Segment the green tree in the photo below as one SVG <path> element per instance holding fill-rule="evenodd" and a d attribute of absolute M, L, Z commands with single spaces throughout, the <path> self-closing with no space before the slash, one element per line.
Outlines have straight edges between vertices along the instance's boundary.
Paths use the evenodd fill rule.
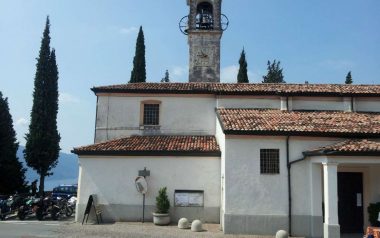
<path fill-rule="evenodd" d="M 352 84 L 353 82 L 351 74 L 351 71 L 349 71 L 346 77 L 345 84 Z"/>
<path fill-rule="evenodd" d="M 59 145 L 60 137 L 57 128 L 58 96 L 58 72 L 55 54 L 55 50 L 50 51 L 50 26 L 49 17 L 47 17 L 45 29 L 44 31 L 39 54 L 39 58 L 37 58 L 36 71 L 34 83 L 33 101 L 33 105 L 31 113 L 31 122 L 29 126 L 29 131 L 26 135 L 26 146 L 24 151 L 24 155 L 28 166 L 34 169 L 40 176 L 40 183 L 39 187 L 40 195 L 43 196 L 44 190 L 44 182 L 46 176 L 52 175 L 51 170 L 58 164 L 58 157 L 60 149 Z"/>
<path fill-rule="evenodd" d="M 272 64 L 268 59 L 267 66 L 267 71 L 268 69 L 267 75 L 263 76 L 263 80 L 262 83 L 287 83 L 284 81 L 284 77 L 282 73 L 283 69 L 281 68 L 280 67 L 280 61 L 276 62 L 276 60 L 272 61 L 274 62 Z"/>
<path fill-rule="evenodd" d="M 145 50 L 144 36 L 143 31 L 141 25 L 140 27 L 136 43 L 135 55 L 133 61 L 133 69 L 131 73 L 131 77 L 129 83 L 133 83 L 146 82 L 146 71 Z"/>
<path fill-rule="evenodd" d="M 22 163 L 18 159 L 16 155 L 18 147 L 18 143 L 16 141 L 16 134 L 13 127 L 13 123 L 12 118 L 9 112 L 8 99 L 3 97 L 2 93 L 0 91 L 0 194 L 12 194 L 16 192 L 22 192 L 26 189 L 25 177 L 25 173 L 26 169 L 23 168 Z"/>
<path fill-rule="evenodd" d="M 161 79 L 161 82 L 170 82 L 169 74 L 168 70 L 166 70 L 164 78 Z"/>
<path fill-rule="evenodd" d="M 240 83 L 249 83 L 247 68 L 247 63 L 244 49 L 243 47 L 239 61 L 239 69 L 237 77 L 237 82 Z"/>

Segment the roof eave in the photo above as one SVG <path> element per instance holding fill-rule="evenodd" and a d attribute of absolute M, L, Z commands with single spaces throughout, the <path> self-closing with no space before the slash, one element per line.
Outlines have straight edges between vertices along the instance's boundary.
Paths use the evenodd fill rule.
<path fill-rule="evenodd" d="M 89 151 L 73 149 L 71 152 L 80 156 L 92 155 L 99 156 L 185 156 L 208 157 L 220 157 L 222 152 L 218 151 L 155 151 L 151 150 L 137 151 L 112 150 L 105 150 Z"/>
<path fill-rule="evenodd" d="M 309 156 L 351 156 L 380 156 L 380 151 L 345 151 L 327 150 L 321 150 L 317 151 L 307 151 L 303 152 L 304 157 Z"/>
<path fill-rule="evenodd" d="M 223 134 L 230 135 L 257 135 L 278 136 L 300 136 L 321 137 L 333 137 L 354 138 L 379 138 L 380 134 L 378 133 L 351 133 L 329 132 L 322 132 L 288 131 L 283 131 L 253 130 L 231 130 L 225 129 Z"/>

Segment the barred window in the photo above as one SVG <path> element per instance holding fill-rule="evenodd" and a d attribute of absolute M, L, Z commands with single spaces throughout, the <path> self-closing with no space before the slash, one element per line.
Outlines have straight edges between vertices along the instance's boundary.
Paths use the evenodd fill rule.
<path fill-rule="evenodd" d="M 261 174 L 279 174 L 279 149 L 260 149 L 260 170 Z"/>
<path fill-rule="evenodd" d="M 159 104 L 144 104 L 143 125 L 159 125 Z"/>

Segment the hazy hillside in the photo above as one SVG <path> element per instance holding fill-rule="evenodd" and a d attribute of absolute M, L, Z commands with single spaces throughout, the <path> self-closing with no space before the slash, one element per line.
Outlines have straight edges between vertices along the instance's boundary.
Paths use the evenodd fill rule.
<path fill-rule="evenodd" d="M 78 171 L 79 169 L 77 156 L 73 154 L 60 153 L 58 165 L 53 169 L 53 175 L 45 178 L 45 189 L 50 190 L 54 187 L 61 184 L 76 184 L 78 179 Z M 19 146 L 17 153 L 19 159 L 27 170 L 26 174 L 26 178 L 29 183 L 34 180 L 39 178 L 38 174 L 32 169 L 27 167 L 26 163 L 24 159 L 23 154 L 24 146 Z"/>

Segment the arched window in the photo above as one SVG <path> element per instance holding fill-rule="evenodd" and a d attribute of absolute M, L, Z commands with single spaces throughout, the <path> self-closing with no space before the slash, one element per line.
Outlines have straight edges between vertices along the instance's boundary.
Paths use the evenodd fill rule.
<path fill-rule="evenodd" d="M 213 29 L 213 25 L 214 21 L 213 16 L 213 5 L 207 2 L 202 2 L 197 5 L 196 25 L 196 29 L 204 30 L 208 30 Z"/>

